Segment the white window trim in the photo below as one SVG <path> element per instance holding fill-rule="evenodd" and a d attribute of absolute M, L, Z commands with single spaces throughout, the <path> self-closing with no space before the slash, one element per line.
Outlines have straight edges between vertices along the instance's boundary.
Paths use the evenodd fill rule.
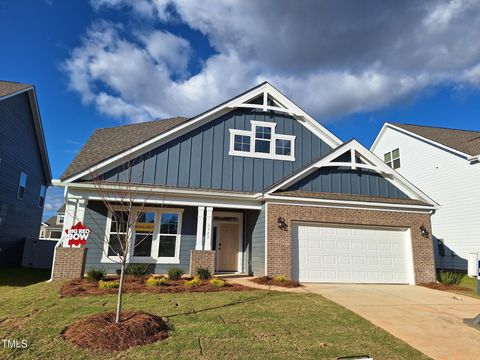
<path fill-rule="evenodd" d="M 387 165 L 393 169 L 397 169 L 401 167 L 401 163 L 400 161 L 400 165 L 398 168 L 394 168 L 393 164 L 394 160 L 400 160 L 400 149 L 398 148 L 396 148 L 392 150 L 385 153 L 384 154 L 384 161 Z M 390 161 L 388 162 L 385 161 L 385 155 L 388 155 L 386 154 L 390 154 Z M 395 151 L 398 150 L 398 157 L 393 158 L 393 152 Z M 391 165 L 391 166 L 389 165 L 390 163 Z"/>
<path fill-rule="evenodd" d="M 58 225 L 63 225 L 65 219 L 65 215 L 63 214 L 57 214 L 56 223 Z M 63 216 L 63 221 L 60 221 L 60 220 Z"/>
<path fill-rule="evenodd" d="M 26 188 L 27 188 L 28 174 L 24 173 L 26 172 L 21 171 L 17 189 L 17 199 L 22 200 L 24 200 L 25 196 Z M 23 186 L 21 185 L 22 181 L 22 175 L 25 175 L 25 186 Z M 23 188 L 23 192 L 22 197 L 19 196 L 20 188 L 21 187 Z"/>
<path fill-rule="evenodd" d="M 147 207 L 145 208 L 133 208 L 133 211 L 138 212 L 155 212 L 155 225 L 152 242 L 151 254 L 158 254 L 160 242 L 160 227 L 161 215 L 164 213 L 173 213 L 178 214 L 178 222 L 174 257 L 145 257 L 133 256 L 133 250 L 135 235 L 135 230 L 130 230 L 129 232 L 130 236 L 128 240 L 130 244 L 131 251 L 126 255 L 126 262 L 129 263 L 165 264 L 180 264 L 180 258 L 181 234 L 183 218 L 183 209 L 175 208 L 156 208 Z M 105 233 L 101 263 L 116 263 L 120 262 L 120 258 L 117 256 L 108 256 L 111 223 L 112 221 L 112 212 L 109 210 L 106 224 Z M 113 207 L 113 211 L 120 211 L 123 209 L 119 207 Z"/>
<path fill-rule="evenodd" d="M 251 120 L 251 130 L 230 129 L 230 142 L 229 155 L 236 156 L 280 160 L 295 161 L 295 141 L 296 137 L 295 135 L 277 134 L 275 132 L 276 123 Z M 269 153 L 263 153 L 255 152 L 256 128 L 258 126 L 271 128 L 270 151 Z M 235 135 L 250 136 L 250 152 L 234 150 L 234 139 Z M 281 140 L 289 140 L 291 143 L 291 155 L 280 155 L 276 154 L 276 139 Z"/>

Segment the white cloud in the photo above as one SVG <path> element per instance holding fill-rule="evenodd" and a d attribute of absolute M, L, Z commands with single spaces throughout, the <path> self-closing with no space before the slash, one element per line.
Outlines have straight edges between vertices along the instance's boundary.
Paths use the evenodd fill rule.
<path fill-rule="evenodd" d="M 423 1 L 381 2 L 370 0 L 363 2 L 331 2 L 278 0 L 274 2 L 230 0 L 219 2 L 215 0 L 196 1 L 182 0 L 90 0 L 94 8 L 130 9 L 150 25 L 142 29 L 134 29 L 105 22 L 89 27 L 80 46 L 74 49 L 64 65 L 72 89 L 80 93 L 84 102 L 93 104 L 104 114 L 133 121 L 177 115 L 194 115 L 264 80 L 268 80 L 319 120 L 351 113 L 379 109 L 419 92 L 424 88 L 444 83 L 471 86 L 479 86 L 480 44 L 477 38 L 480 31 L 480 2 L 455 0 L 449 2 Z M 198 73 L 189 74 L 189 64 L 196 60 L 196 46 L 177 34 L 154 28 L 157 24 L 167 25 L 172 22 L 181 23 L 204 34 L 216 52 L 203 62 Z"/>

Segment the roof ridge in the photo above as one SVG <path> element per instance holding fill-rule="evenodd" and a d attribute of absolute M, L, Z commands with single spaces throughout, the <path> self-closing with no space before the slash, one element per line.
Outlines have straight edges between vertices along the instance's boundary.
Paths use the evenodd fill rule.
<path fill-rule="evenodd" d="M 0 82 L 8 83 L 12 84 L 16 84 L 21 85 L 33 87 L 34 86 L 33 84 L 29 84 L 16 81 L 6 80 L 4 80 L 0 79 Z"/>
<path fill-rule="evenodd" d="M 401 125 L 413 126 L 418 127 L 429 128 L 447 130 L 459 131 L 468 132 L 472 132 L 479 133 L 480 135 L 480 130 L 470 130 L 453 128 L 437 126 L 427 125 L 422 125 L 406 123 L 392 122 L 387 122 L 387 124 L 396 125 L 396 126 Z"/>

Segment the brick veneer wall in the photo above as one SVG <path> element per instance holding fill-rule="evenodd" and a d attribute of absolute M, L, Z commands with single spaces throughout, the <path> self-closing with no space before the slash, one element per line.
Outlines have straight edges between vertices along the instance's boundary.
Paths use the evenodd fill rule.
<path fill-rule="evenodd" d="M 315 222 L 320 223 L 401 227 L 410 228 L 413 253 L 414 275 L 416 284 L 435 281 L 436 277 L 435 272 L 433 248 L 431 237 L 426 238 L 421 235 L 420 228 L 423 224 L 431 235 L 430 215 L 425 213 L 419 213 L 349 209 L 272 204 L 268 204 L 267 209 L 267 276 L 284 275 L 291 280 L 292 274 L 292 252 L 291 245 L 292 223 L 297 222 Z M 284 218 L 288 226 L 287 230 L 280 229 L 276 221 L 279 217 Z"/>
<path fill-rule="evenodd" d="M 205 268 L 209 269 L 210 273 L 213 274 L 215 270 L 215 256 L 216 252 L 213 250 L 190 250 L 190 275 L 195 274 L 197 268 Z"/>
<path fill-rule="evenodd" d="M 79 248 L 61 247 L 57 247 L 55 253 L 54 265 L 52 279 L 55 280 L 62 280 L 82 278 L 85 272 L 85 264 L 87 252 L 88 248 Z"/>

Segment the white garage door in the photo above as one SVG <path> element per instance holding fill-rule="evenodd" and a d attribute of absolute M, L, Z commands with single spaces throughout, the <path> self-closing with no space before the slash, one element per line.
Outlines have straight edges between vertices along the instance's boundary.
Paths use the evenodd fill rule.
<path fill-rule="evenodd" d="M 412 283 L 412 257 L 408 231 L 400 229 L 392 229 L 322 225 L 306 225 L 298 224 L 293 227 L 292 242 L 293 278 L 301 282 L 334 282 L 357 283 Z"/>

